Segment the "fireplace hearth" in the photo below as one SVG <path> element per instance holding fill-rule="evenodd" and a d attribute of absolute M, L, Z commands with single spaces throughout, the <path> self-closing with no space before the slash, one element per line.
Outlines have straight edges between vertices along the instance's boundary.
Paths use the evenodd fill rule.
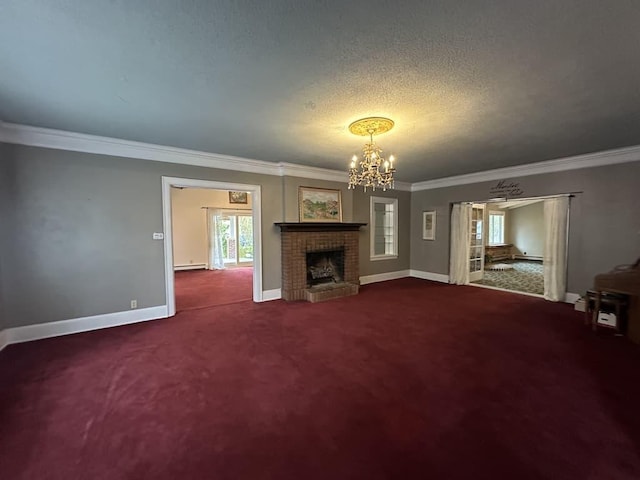
<path fill-rule="evenodd" d="M 345 296 L 357 294 L 359 289 L 359 228 L 366 224 L 358 223 L 277 223 L 281 230 L 282 260 L 282 298 L 287 301 L 304 300 L 315 302 Z"/>

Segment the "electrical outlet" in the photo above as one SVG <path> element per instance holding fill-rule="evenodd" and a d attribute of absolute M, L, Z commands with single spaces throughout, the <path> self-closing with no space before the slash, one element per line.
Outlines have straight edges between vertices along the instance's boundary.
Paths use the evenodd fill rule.
<path fill-rule="evenodd" d="M 131 309 L 137 309 L 137 300 L 131 300 Z"/>

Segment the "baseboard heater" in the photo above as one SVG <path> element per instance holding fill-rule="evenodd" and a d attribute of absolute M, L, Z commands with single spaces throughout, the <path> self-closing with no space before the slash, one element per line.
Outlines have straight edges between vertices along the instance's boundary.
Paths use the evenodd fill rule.
<path fill-rule="evenodd" d="M 526 260 L 543 261 L 543 257 L 541 256 L 531 256 L 519 255 L 515 255 L 515 259 L 522 260 Z"/>
<path fill-rule="evenodd" d="M 197 264 L 176 265 L 174 265 L 174 271 L 191 270 L 202 269 L 206 269 L 207 267 L 206 263 L 199 263 Z"/>

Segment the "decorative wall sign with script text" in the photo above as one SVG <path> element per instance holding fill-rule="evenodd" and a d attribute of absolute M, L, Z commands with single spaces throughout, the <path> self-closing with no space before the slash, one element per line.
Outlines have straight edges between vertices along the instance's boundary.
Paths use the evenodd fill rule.
<path fill-rule="evenodd" d="M 508 198 L 515 197 L 523 195 L 524 192 L 521 188 L 519 182 L 514 182 L 510 181 L 500 180 L 495 185 L 490 188 L 489 193 L 491 197 L 503 197 Z"/>

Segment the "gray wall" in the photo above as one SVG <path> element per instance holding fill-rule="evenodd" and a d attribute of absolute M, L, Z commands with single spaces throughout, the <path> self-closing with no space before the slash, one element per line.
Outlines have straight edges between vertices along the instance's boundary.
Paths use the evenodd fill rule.
<path fill-rule="evenodd" d="M 507 242 L 513 244 L 513 254 L 530 257 L 542 257 L 544 252 L 544 240 L 545 236 L 544 217 L 544 203 L 540 202 L 520 207 L 514 208 L 509 210 L 509 218 L 506 224 L 507 234 Z"/>
<path fill-rule="evenodd" d="M 343 189 L 343 220 L 369 223 L 369 192 L 349 191 L 340 183 L 289 177 L 281 177 L 22 146 L 0 144 L 0 320 L 11 327 L 128 310 L 130 300 L 136 298 L 140 308 L 165 304 L 163 243 L 150 239 L 153 231 L 162 231 L 161 175 L 262 185 L 263 289 L 280 289 L 280 234 L 273 222 L 297 220 L 297 187 L 301 185 Z M 519 178 L 525 197 L 579 191 L 572 201 L 570 224 L 569 291 L 581 292 L 590 286 L 593 276 L 619 264 L 633 262 L 640 254 L 640 206 L 640 161 L 628 164 Z M 399 259 L 370 262 L 369 257 L 369 225 L 360 232 L 361 276 L 409 269 L 448 274 L 450 202 L 488 199 L 492 181 L 476 184 L 410 193 L 401 191 L 375 192 L 376 196 L 396 197 L 399 201 Z M 420 237 L 423 210 L 437 210 L 436 241 L 425 241 Z"/>
<path fill-rule="evenodd" d="M 290 222 L 299 222 L 299 211 L 298 194 L 300 186 L 341 190 L 341 198 L 344 222 L 351 222 L 353 217 L 353 191 L 349 190 L 346 182 L 337 182 L 320 180 L 297 177 L 282 177 L 284 194 L 283 197 L 283 208 L 285 221 Z"/>
<path fill-rule="evenodd" d="M 379 190 L 364 192 L 362 186 L 350 191 L 346 183 L 317 180 L 295 177 L 283 177 L 284 201 L 283 207 L 286 221 L 291 222 L 299 222 L 298 197 L 298 188 L 302 186 L 337 189 L 341 190 L 344 222 L 359 222 L 368 224 L 360 229 L 359 245 L 360 271 L 361 276 L 383 273 L 409 269 L 410 247 L 409 223 L 410 215 L 411 193 L 402 191 L 391 191 L 383 192 Z M 399 254 L 397 259 L 389 260 L 370 261 L 370 237 L 369 233 L 370 213 L 370 199 L 371 195 L 383 197 L 398 198 L 399 217 Z"/>
<path fill-rule="evenodd" d="M 524 193 L 522 198 L 580 191 L 571 200 L 568 269 L 568 292 L 582 293 L 591 286 L 594 275 L 608 271 L 616 265 L 632 263 L 640 254 L 640 161 L 631 163 L 510 179 L 508 181 L 519 182 Z M 414 192 L 411 201 L 411 267 L 417 270 L 448 275 L 450 210 L 452 202 L 486 200 L 494 196 L 489 191 L 496 181 Z M 423 210 L 437 210 L 437 229 L 435 242 L 421 240 L 421 216 Z"/>
<path fill-rule="evenodd" d="M 360 275 L 363 276 L 410 269 L 410 239 L 411 192 L 394 190 L 385 192 L 378 190 L 374 192 L 369 191 L 365 192 L 360 186 L 353 191 L 353 221 L 368 224 L 360 230 L 359 246 L 360 268 Z M 370 261 L 370 196 L 393 198 L 398 198 L 398 259 Z"/>
<path fill-rule="evenodd" d="M 262 185 L 263 290 L 281 288 L 280 233 L 274 222 L 298 220 L 298 186 L 342 189 L 343 220 L 369 222 L 368 195 L 359 194 L 361 212 L 355 215 L 354 194 L 343 183 L 292 177 L 281 177 L 16 145 L 2 145 L 3 160 L 0 181 L 9 184 L 0 191 L 10 198 L 11 207 L 4 201 L 1 217 L 4 235 L 2 253 L 0 258 L 6 327 L 13 327 L 129 310 L 130 300 L 137 299 L 139 309 L 166 304 L 165 293 L 163 242 L 152 240 L 152 233 L 162 231 L 161 176 L 168 176 Z M 400 255 L 397 261 L 369 262 L 368 229 L 362 233 L 362 275 L 409 269 L 409 234 L 410 192 L 391 192 L 386 195 L 399 197 Z"/>
<path fill-rule="evenodd" d="M 10 236 L 9 216 L 12 211 L 11 203 L 12 199 L 9 189 L 11 184 L 10 179 L 10 164 L 8 160 L 7 145 L 0 143 L 0 330 L 2 330 L 6 322 L 5 313 L 5 299 L 4 288 L 5 280 L 3 276 L 5 260 L 8 252 Z"/>
<path fill-rule="evenodd" d="M 163 242 L 152 240 L 152 233 L 162 231 L 161 175 L 262 185 L 263 255 L 263 286 L 265 290 L 280 288 L 280 235 L 272 223 L 282 221 L 282 181 L 280 177 L 180 165 L 14 145 L 7 145 L 8 165 L 15 170 L 11 186 L 15 212 L 8 226 L 13 234 L 3 262 L 4 286 L 7 327 L 11 327 L 128 310 L 130 299 L 138 299 L 138 308 L 165 305 Z"/>

